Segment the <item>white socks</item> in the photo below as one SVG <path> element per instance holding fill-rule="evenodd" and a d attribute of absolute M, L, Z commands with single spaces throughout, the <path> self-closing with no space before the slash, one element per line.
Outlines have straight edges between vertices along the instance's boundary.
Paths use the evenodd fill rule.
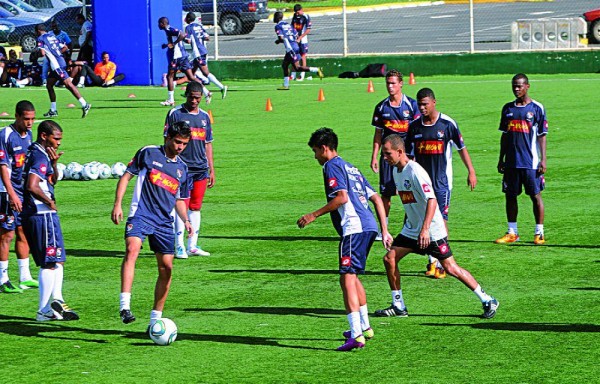
<path fill-rule="evenodd" d="M 361 322 L 361 317 L 359 312 L 352 312 L 346 315 L 350 326 L 351 332 L 351 337 L 354 338 L 358 337 L 358 336 L 362 335 Z"/>
<path fill-rule="evenodd" d="M 518 234 L 517 223 L 518 222 L 508 222 L 508 233 L 511 234 Z"/>
<path fill-rule="evenodd" d="M 544 233 L 544 225 L 542 224 L 536 224 L 535 229 L 535 234 L 538 235 L 543 235 Z"/>
<path fill-rule="evenodd" d="M 57 109 L 56 102 L 51 102 L 51 104 L 50 108 L 52 111 L 56 111 Z"/>
<path fill-rule="evenodd" d="M 7 271 L 9 263 L 8 260 L 6 261 L 0 261 L 0 284 L 3 284 L 9 280 Z"/>
<path fill-rule="evenodd" d="M 131 293 L 129 292 L 121 292 L 120 295 L 120 310 L 124 310 L 125 309 L 130 310 L 131 308 Z"/>
<path fill-rule="evenodd" d="M 399 290 L 393 290 L 392 293 L 392 304 L 397 308 L 401 310 L 403 310 L 406 308 L 405 304 L 403 300 L 402 290 L 401 289 Z"/>
<path fill-rule="evenodd" d="M 285 78 L 284 76 L 283 82 L 283 86 L 285 87 L 289 87 L 289 78 L 287 75 Z"/>
<path fill-rule="evenodd" d="M 368 316 L 368 311 L 367 304 L 360 306 L 359 310 L 360 318 L 361 328 L 363 331 L 368 329 L 370 328 L 370 324 Z"/>
<path fill-rule="evenodd" d="M 224 87 L 222 83 L 211 73 L 209 73 L 208 77 L 207 75 L 208 80 L 214 84 L 220 89 L 224 89 Z"/>
<path fill-rule="evenodd" d="M 50 299 L 52 295 L 54 289 L 56 270 L 40 268 L 39 277 L 39 303 L 38 307 L 40 312 L 45 313 L 50 310 Z"/>
<path fill-rule="evenodd" d="M 162 311 L 152 310 L 150 314 L 150 326 L 151 326 L 158 320 L 162 318 Z"/>
<path fill-rule="evenodd" d="M 493 298 L 492 297 L 483 291 L 480 285 L 478 285 L 473 292 L 475 293 L 482 303 L 489 301 Z"/>
<path fill-rule="evenodd" d="M 168 91 L 168 100 L 174 102 L 174 91 Z"/>
<path fill-rule="evenodd" d="M 188 216 L 190 220 L 193 230 L 192 236 L 188 238 L 188 249 L 193 249 L 198 248 L 197 241 L 198 243 L 199 232 L 201 220 L 201 211 L 189 210 L 188 212 Z"/>

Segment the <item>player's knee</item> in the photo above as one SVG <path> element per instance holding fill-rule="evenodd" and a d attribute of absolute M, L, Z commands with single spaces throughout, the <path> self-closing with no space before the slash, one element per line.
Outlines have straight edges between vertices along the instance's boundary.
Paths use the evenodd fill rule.
<path fill-rule="evenodd" d="M 395 252 L 393 250 L 389 250 L 383 257 L 383 262 L 386 267 L 386 268 L 395 266 L 396 262 Z"/>

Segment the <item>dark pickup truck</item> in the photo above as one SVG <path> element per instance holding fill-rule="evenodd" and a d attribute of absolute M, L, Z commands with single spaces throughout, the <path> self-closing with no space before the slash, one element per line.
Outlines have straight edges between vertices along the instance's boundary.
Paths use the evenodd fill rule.
<path fill-rule="evenodd" d="M 254 28 L 256 23 L 263 19 L 268 18 L 269 14 L 267 7 L 267 0 L 217 0 L 218 24 L 221 28 L 223 34 L 228 35 L 249 34 Z M 214 25 L 213 0 L 183 0 L 183 11 L 190 12 L 201 13 L 202 19 L 202 23 L 206 25 Z"/>

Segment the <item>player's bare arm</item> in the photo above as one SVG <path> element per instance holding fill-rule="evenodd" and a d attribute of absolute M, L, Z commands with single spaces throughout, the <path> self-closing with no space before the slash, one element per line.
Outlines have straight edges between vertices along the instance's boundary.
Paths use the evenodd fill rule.
<path fill-rule="evenodd" d="M 418 244 L 423 250 L 428 247 L 430 243 L 430 238 L 429 229 L 435 213 L 437 206 L 438 206 L 437 199 L 431 197 L 427 202 L 426 212 L 422 228 L 419 235 Z"/>
<path fill-rule="evenodd" d="M 467 184 L 472 192 L 475 188 L 477 183 L 477 179 L 475 171 L 469 154 L 466 147 L 459 151 L 458 151 L 461 158 L 468 171 Z"/>
<path fill-rule="evenodd" d="M 175 204 L 175 208 L 177 215 L 181 218 L 184 223 L 186 230 L 188 232 L 188 236 L 189 238 L 192 234 L 194 230 L 189 219 L 188 214 L 188 210 L 184 199 L 178 199 Z"/>
<path fill-rule="evenodd" d="M 57 166 L 59 158 L 65 153 L 63 151 L 59 152 L 54 148 L 52 147 L 46 147 L 46 152 L 50 160 L 54 173 L 50 176 L 50 180 L 51 184 L 55 185 L 58 181 L 58 170 Z"/>
<path fill-rule="evenodd" d="M 314 221 L 318 217 L 330 212 L 337 210 L 337 209 L 348 201 L 348 196 L 347 191 L 343 190 L 339 190 L 333 199 L 329 201 L 326 205 L 314 212 L 303 215 L 297 222 L 298 228 L 303 228 Z"/>
<path fill-rule="evenodd" d="M 390 249 L 393 242 L 393 238 L 390 234 L 387 225 L 386 214 L 382 199 L 378 194 L 375 194 L 370 197 L 371 202 L 374 204 L 378 220 L 380 224 L 383 245 L 386 250 Z"/>
<path fill-rule="evenodd" d="M 8 166 L 5 164 L 0 164 L 1 179 L 6 189 L 7 193 L 9 197 L 11 207 L 14 211 L 21 212 L 22 210 L 22 202 L 16 193 L 13 187 L 8 170 Z"/>
<path fill-rule="evenodd" d="M 505 157 L 507 149 L 507 138 L 506 134 L 503 133 L 501 136 L 500 145 L 500 151 L 498 165 L 498 172 L 502 174 L 504 173 L 505 167 Z"/>
<path fill-rule="evenodd" d="M 542 135 L 537 137 L 538 146 L 540 151 L 540 159 L 538 167 L 538 172 L 541 174 L 545 174 L 546 170 L 546 135 Z"/>
<path fill-rule="evenodd" d="M 40 187 L 41 178 L 37 175 L 33 173 L 29 173 L 28 182 L 26 186 L 27 191 L 31 193 L 34 197 L 36 199 L 44 203 L 51 209 L 56 211 L 57 209 L 55 203 L 55 201 L 49 198 Z"/>
<path fill-rule="evenodd" d="M 114 224 L 117 225 L 123 220 L 122 201 L 126 191 L 128 183 L 132 179 L 133 175 L 129 172 L 125 172 L 120 178 L 116 189 L 114 206 L 111 214 L 111 218 Z"/>
<path fill-rule="evenodd" d="M 381 146 L 382 140 L 382 132 L 384 132 L 380 129 L 375 129 L 375 131 L 373 139 L 373 147 L 371 164 L 371 168 L 375 174 L 379 172 L 379 154 Z"/>
<path fill-rule="evenodd" d="M 212 143 L 207 143 L 205 148 L 206 152 L 207 160 L 209 168 L 209 173 L 208 188 L 210 188 L 214 187 L 216 180 L 214 168 L 213 151 Z"/>

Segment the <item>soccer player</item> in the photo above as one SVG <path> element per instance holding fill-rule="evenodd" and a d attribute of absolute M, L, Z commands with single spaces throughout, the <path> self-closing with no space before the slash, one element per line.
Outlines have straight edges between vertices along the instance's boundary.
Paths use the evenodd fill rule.
<path fill-rule="evenodd" d="M 81 26 L 79 34 L 78 41 L 80 48 L 78 56 L 76 61 L 85 61 L 90 65 L 93 61 L 93 48 L 92 29 L 93 31 L 92 23 L 86 19 L 82 13 L 80 13 L 75 16 L 76 23 Z"/>
<path fill-rule="evenodd" d="M 58 80 L 62 80 L 65 86 L 79 102 L 82 108 L 82 118 L 85 118 L 91 108 L 91 104 L 87 103 L 73 83 L 66 70 L 66 63 L 62 55 L 68 48 L 63 44 L 59 42 L 52 32 L 47 32 L 45 24 L 38 24 L 35 29 L 38 36 L 38 48 L 41 55 L 49 61 L 52 72 L 48 79 L 46 85 L 51 104 L 50 109 L 43 117 L 51 118 L 58 116 L 56 104 L 56 95 L 54 86 Z"/>
<path fill-rule="evenodd" d="M 476 186 L 477 182 L 475 171 L 458 126 L 454 120 L 436 109 L 436 99 L 432 89 L 424 88 L 417 92 L 417 104 L 422 117 L 410 123 L 406 139 L 407 152 L 412 154 L 417 163 L 425 169 L 433 182 L 433 189 L 447 230 L 447 223 L 452 187 L 452 146 L 456 147 L 460 157 L 468 171 L 467 184 L 472 191 Z M 430 255 L 426 271 L 426 275 L 444 279 L 445 273 L 440 263 Z"/>
<path fill-rule="evenodd" d="M 136 320 L 131 310 L 131 294 L 135 269 L 135 264 L 145 238 L 148 237 L 150 248 L 155 254 L 158 267 L 158 276 L 154 293 L 154 304 L 150 316 L 150 326 L 161 317 L 170 287 L 173 264 L 173 245 L 175 241 L 171 212 L 175 209 L 184 222 L 187 232 L 191 234 L 192 230 L 188 217 L 184 199 L 188 197 L 187 178 L 187 166 L 178 156 L 185 149 L 192 135 L 189 125 L 182 121 L 172 125 L 168 128 L 163 146 L 146 146 L 140 149 L 128 165 L 127 171 L 120 179 L 117 185 L 114 205 L 111 216 L 113 223 L 118 224 L 123 220 L 122 201 L 129 182 L 134 176 L 138 176 L 133 195 L 130 211 L 126 223 L 125 233 L 126 253 L 122 263 L 121 272 L 120 315 L 123 323 L 127 324 Z"/>
<path fill-rule="evenodd" d="M 79 320 L 78 314 L 70 309 L 64 301 L 62 290 L 66 254 L 60 222 L 57 212 L 54 190 L 58 175 L 57 162 L 63 153 L 57 151 L 62 139 L 62 128 L 54 121 L 46 120 L 39 124 L 37 131 L 37 139 L 29 148 L 23 173 L 24 194 L 23 199 L 22 224 L 24 233 L 36 264 L 40 268 L 39 277 L 39 307 L 36 317 L 36 321 L 66 320 Z"/>
<path fill-rule="evenodd" d="M 180 70 L 187 78 L 191 82 L 197 81 L 192 72 L 192 65 L 188 59 L 188 54 L 184 46 L 183 41 L 185 38 L 185 33 L 169 25 L 169 20 L 165 17 L 161 17 L 158 22 L 159 29 L 164 30 L 167 38 L 167 43 L 162 45 L 163 49 L 167 48 L 167 52 L 168 70 L 167 75 L 168 99 L 160 104 L 164 106 L 174 106 L 174 80 L 177 70 Z M 206 89 L 204 92 L 206 103 L 209 104 L 213 95 Z"/>
<path fill-rule="evenodd" d="M 209 40 L 209 36 L 201 23 L 196 21 L 196 15 L 192 12 L 188 12 L 185 19 L 188 24 L 185 29 L 186 38 L 185 41 L 191 45 L 193 58 L 193 72 L 196 73 L 199 69 L 203 76 L 218 87 L 221 91 L 223 100 L 226 96 L 228 87 L 223 85 L 213 74 L 209 72 L 207 60 L 208 51 L 204 42 Z"/>
<path fill-rule="evenodd" d="M 196 82 L 189 82 L 186 88 L 186 102 L 170 110 L 165 120 L 165 133 L 168 132 L 170 126 L 180 121 L 187 122 L 191 130 L 191 138 L 186 148 L 181 152 L 180 157 L 188 167 L 188 186 L 191 190 L 189 199 L 185 199 L 186 205 L 193 230 L 192 235 L 187 240 L 187 245 L 184 239 L 184 222 L 179 218 L 175 216 L 176 246 L 175 258 L 187 259 L 189 255 L 210 256 L 210 253 L 203 250 L 197 245 L 201 221 L 201 209 L 204 195 L 207 187 L 212 188 L 215 184 L 215 178 L 212 143 L 213 139 L 212 129 L 209 115 L 199 107 L 202 95 L 203 86 Z"/>
<path fill-rule="evenodd" d="M 366 294 L 363 286 L 357 275 L 364 274 L 368 254 L 378 232 L 378 227 L 368 203 L 368 199 L 374 204 L 380 224 L 385 248 L 389 248 L 393 239 L 388 232 L 385 220 L 385 212 L 381 199 L 358 169 L 337 155 L 338 137 L 330 128 L 320 128 L 312 134 L 308 144 L 314 152 L 314 157 L 323 168 L 327 204 L 315 211 L 304 215 L 296 222 L 299 227 L 304 228 L 320 216 L 329 213 L 333 224 L 340 237 L 339 252 L 339 265 L 340 281 L 350 330 L 343 333 L 347 341 L 336 350 L 347 351 L 364 347 L 366 339 L 372 338 L 374 334 L 369 322 Z"/>
<path fill-rule="evenodd" d="M 517 197 L 521 194 L 523 185 L 525 192 L 530 198 L 533 204 L 533 210 L 536 223 L 534 235 L 534 245 L 541 245 L 545 243 L 543 221 L 544 223 L 544 205 L 541 194 L 545 187 L 546 157 L 546 138 L 548 127 L 544 106 L 527 95 L 530 85 L 526 74 L 518 73 L 512 79 L 512 90 L 517 100 L 508 103 L 503 106 L 499 129 L 502 133 L 500 145 L 500 153 L 498 165 L 498 172 L 503 174 L 503 191 L 505 195 L 508 230 L 505 235 L 495 241 L 500 244 L 512 243 L 520 240 L 517 227 L 518 205 Z"/>
<path fill-rule="evenodd" d="M 395 168 L 393 176 L 406 213 L 406 217 L 403 228 L 400 233 L 394 240 L 390 249 L 384 257 L 384 263 L 390 288 L 392 292 L 392 305 L 388 308 L 376 311 L 375 315 L 379 317 L 407 317 L 408 313 L 402 294 L 400 272 L 398 268 L 398 262 L 409 253 L 430 254 L 440 261 L 447 273 L 456 278 L 473 291 L 482 302 L 484 312 L 482 318 L 493 318 L 499 305 L 497 300 L 483 291 L 480 285 L 467 270 L 462 268 L 456 263 L 448 243 L 446 226 L 439 207 L 434 190 L 434 186 L 426 170 L 416 162 L 411 160 L 407 157 L 404 142 L 400 136 L 394 134 L 384 138 L 382 152 L 386 161 Z"/>
<path fill-rule="evenodd" d="M 0 83 L 3 86 L 13 86 L 19 88 L 23 88 L 17 81 L 21 79 L 22 73 L 24 69 L 25 65 L 23 61 L 19 59 L 15 50 L 11 49 L 9 52 L 8 60 L 4 62 L 4 73 L 0 77 Z"/>
<path fill-rule="evenodd" d="M 409 123 L 414 120 L 420 117 L 420 113 L 416 101 L 402 93 L 403 81 L 403 75 L 398 70 L 392 69 L 386 73 L 386 86 L 389 96 L 377 104 L 374 110 L 372 120 L 372 124 L 375 128 L 373 139 L 373 148 L 371 162 L 371 168 L 375 173 L 379 173 L 379 191 L 385 208 L 386 216 L 386 221 L 389 215 L 391 204 L 391 198 L 397 194 L 392 174 L 394 169 L 384 161 L 383 156 L 380 152 L 382 140 L 391 134 L 398 134 L 404 138 L 408 130 Z"/>
<path fill-rule="evenodd" d="M 22 227 L 20 213 L 22 209 L 23 189 L 22 176 L 27 150 L 32 142 L 31 129 L 35 119 L 35 108 L 31 102 L 23 100 L 16 103 L 15 118 L 14 123 L 0 130 L 0 171 L 1 175 L 0 188 L 0 292 L 9 293 L 20 293 L 25 289 L 38 288 L 39 284 L 31 275 L 29 265 L 29 247 Z M 9 252 L 12 241 L 16 234 L 15 249 L 20 275 L 20 283 L 18 287 L 14 287 L 8 277 Z"/>
<path fill-rule="evenodd" d="M 297 40 L 297 33 L 287 22 L 283 21 L 283 13 L 279 11 L 274 13 L 275 31 L 278 37 L 274 44 L 283 43 L 286 51 L 286 54 L 282 62 L 283 73 L 284 75 L 283 86 L 276 89 L 281 90 L 289 90 L 289 77 L 290 75 L 289 68 L 290 64 L 295 72 L 313 72 L 318 74 L 319 78 L 323 78 L 322 68 L 301 66 L 299 64 L 300 57 L 299 52 L 299 48 Z"/>
<path fill-rule="evenodd" d="M 301 4 L 295 4 L 294 8 L 294 14 L 291 21 L 291 24 L 296 31 L 298 36 L 296 40 L 299 47 L 299 52 L 301 59 L 302 66 L 306 67 L 306 58 L 308 51 L 308 40 L 307 35 L 311 32 L 312 24 L 310 17 L 304 13 Z M 296 73 L 292 71 L 291 78 L 299 81 L 303 81 L 305 77 L 305 72 L 300 72 L 300 77 L 296 79 Z"/>

